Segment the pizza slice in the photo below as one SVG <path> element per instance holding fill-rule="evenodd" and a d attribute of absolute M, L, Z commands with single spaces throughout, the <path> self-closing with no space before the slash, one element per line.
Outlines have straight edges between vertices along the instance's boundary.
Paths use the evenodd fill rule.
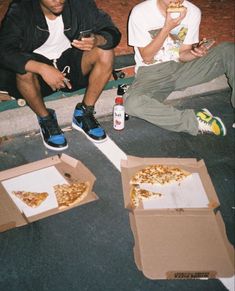
<path fill-rule="evenodd" d="M 132 185 L 130 194 L 131 202 L 130 204 L 132 208 L 135 208 L 139 206 L 140 202 L 140 201 L 145 200 L 153 199 L 155 198 L 159 198 L 163 196 L 163 194 L 162 193 L 158 193 L 150 191 L 143 189 L 141 189 L 137 186 L 133 186 Z"/>
<path fill-rule="evenodd" d="M 172 1 L 170 2 L 167 9 L 167 12 L 181 12 L 186 8 L 181 4 L 183 3 L 179 0 L 174 2 Z"/>
<path fill-rule="evenodd" d="M 182 1 L 178 0 L 180 1 L 170 2 L 167 8 L 167 13 L 170 13 L 171 17 L 171 18 L 175 19 L 179 17 L 180 17 L 181 13 L 185 11 L 186 11 L 187 8 L 186 7 L 182 5 Z"/>
<path fill-rule="evenodd" d="M 181 181 L 190 175 L 192 174 L 178 167 L 176 167 L 165 165 L 156 164 L 154 165 L 146 166 L 146 167 L 140 170 L 131 178 L 130 183 L 130 184 L 134 185 L 147 184 L 154 184 L 163 185 L 175 182 L 177 182 Z"/>
<path fill-rule="evenodd" d="M 62 209 L 69 206 L 72 206 L 79 203 L 80 202 L 88 195 L 90 186 L 89 182 L 75 182 L 71 184 L 59 184 L 54 186 L 54 189 L 58 203 L 59 207 L 59 209 Z"/>
<path fill-rule="evenodd" d="M 35 208 L 41 205 L 46 199 L 49 195 L 47 192 L 43 192 L 39 193 L 37 192 L 19 191 L 13 191 L 12 193 L 28 206 L 34 208 Z"/>

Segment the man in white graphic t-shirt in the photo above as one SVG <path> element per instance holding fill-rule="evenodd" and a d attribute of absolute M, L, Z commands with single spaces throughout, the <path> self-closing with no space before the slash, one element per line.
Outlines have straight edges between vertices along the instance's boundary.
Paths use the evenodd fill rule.
<path fill-rule="evenodd" d="M 175 18 L 167 9 L 171 0 L 147 0 L 135 6 L 131 12 L 128 25 L 128 35 L 129 45 L 134 47 L 136 67 L 135 68 L 136 75 L 133 83 L 129 88 L 124 96 L 126 113 L 141 118 L 165 129 L 178 132 L 186 132 L 193 135 L 200 133 L 210 133 L 222 136 L 226 134 L 226 128 L 221 119 L 213 116 L 209 110 L 205 108 L 197 112 L 191 109 L 183 110 L 179 110 L 171 106 L 162 103 L 172 91 L 178 90 L 182 90 L 188 87 L 209 81 L 225 73 L 228 79 L 228 83 L 232 88 L 232 105 L 235 106 L 234 81 L 234 43 L 223 43 L 215 47 L 211 48 L 214 43 L 199 42 L 199 30 L 201 18 L 201 13 L 198 7 L 188 1 L 180 1 L 180 5 L 184 7 L 181 12 Z"/>

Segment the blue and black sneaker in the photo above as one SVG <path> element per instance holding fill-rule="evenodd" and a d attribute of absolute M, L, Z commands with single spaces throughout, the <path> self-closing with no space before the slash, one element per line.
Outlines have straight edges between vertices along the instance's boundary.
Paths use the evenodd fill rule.
<path fill-rule="evenodd" d="M 45 147 L 46 147 L 51 150 L 59 151 L 67 149 L 68 147 L 67 141 L 63 133 L 58 124 L 55 111 L 51 109 L 48 109 L 49 115 L 50 116 L 44 117 L 38 117 L 37 116 L 40 127 L 40 131 Z"/>
<path fill-rule="evenodd" d="M 75 109 L 73 117 L 72 126 L 73 128 L 86 134 L 87 138 L 94 142 L 102 142 L 106 140 L 106 134 L 104 130 L 97 121 L 94 116 L 94 106 L 85 106 L 81 103 L 78 103 Z"/>

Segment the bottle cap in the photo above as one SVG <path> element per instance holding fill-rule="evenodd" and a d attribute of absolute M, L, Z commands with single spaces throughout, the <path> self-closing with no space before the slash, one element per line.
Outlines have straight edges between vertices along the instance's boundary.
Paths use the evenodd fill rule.
<path fill-rule="evenodd" d="M 118 104 L 123 104 L 123 98 L 121 97 L 116 97 L 115 99 L 115 103 Z"/>

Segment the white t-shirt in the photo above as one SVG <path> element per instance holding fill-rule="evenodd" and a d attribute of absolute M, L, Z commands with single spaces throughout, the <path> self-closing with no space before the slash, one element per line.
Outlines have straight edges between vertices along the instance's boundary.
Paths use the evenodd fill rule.
<path fill-rule="evenodd" d="M 137 47 L 143 47 L 147 46 L 162 28 L 164 26 L 165 18 L 161 13 L 157 5 L 157 0 L 147 0 L 134 7 L 130 15 L 128 25 L 128 41 L 129 45 L 134 47 L 136 66 L 136 72 L 139 66 L 148 66 L 149 64 L 144 63 Z M 154 57 L 154 60 L 152 64 L 160 63 L 172 60 L 177 62 L 179 58 L 179 49 L 181 44 L 191 44 L 199 42 L 199 29 L 201 18 L 201 10 L 193 4 L 185 0 L 183 4 L 187 9 L 187 15 L 182 21 L 180 25 L 174 28 L 166 39 L 162 47 Z"/>
<path fill-rule="evenodd" d="M 42 55 L 48 58 L 49 59 L 58 59 L 65 50 L 71 47 L 71 45 L 69 39 L 65 36 L 64 31 L 64 26 L 62 18 L 62 14 L 53 20 L 51 20 L 47 18 L 46 19 L 48 26 L 50 35 L 45 43 L 34 51 L 34 52 Z"/>

